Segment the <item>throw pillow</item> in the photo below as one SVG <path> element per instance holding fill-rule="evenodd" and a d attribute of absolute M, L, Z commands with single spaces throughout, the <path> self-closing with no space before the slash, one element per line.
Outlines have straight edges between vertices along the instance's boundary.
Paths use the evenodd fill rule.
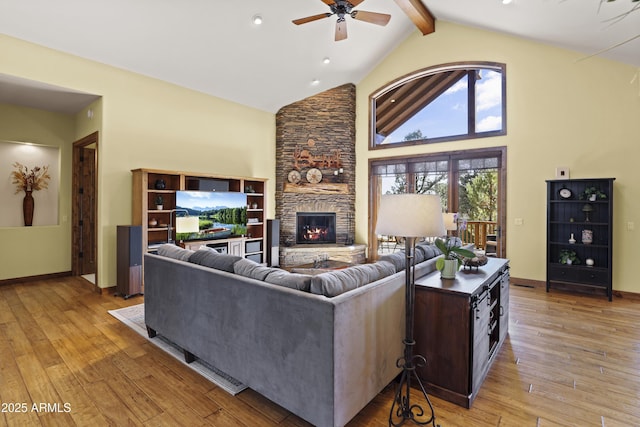
<path fill-rule="evenodd" d="M 168 243 L 158 247 L 157 252 L 158 255 L 167 257 L 183 261 L 188 261 L 190 257 L 195 251 L 185 249 L 173 244 L 168 244 Z"/>
<path fill-rule="evenodd" d="M 234 273 L 246 277 L 262 281 L 266 278 L 268 274 L 272 272 L 272 268 L 264 266 L 251 260 L 243 258 L 234 263 L 233 266 Z"/>
<path fill-rule="evenodd" d="M 221 254 L 210 248 L 202 247 L 190 255 L 189 262 L 232 273 L 234 272 L 233 264 L 242 259 L 242 257 L 233 255 Z"/>
<path fill-rule="evenodd" d="M 265 282 L 273 284 L 303 291 L 308 292 L 310 291 L 312 276 L 305 274 L 291 273 L 285 270 L 278 269 L 274 269 L 265 277 Z"/>

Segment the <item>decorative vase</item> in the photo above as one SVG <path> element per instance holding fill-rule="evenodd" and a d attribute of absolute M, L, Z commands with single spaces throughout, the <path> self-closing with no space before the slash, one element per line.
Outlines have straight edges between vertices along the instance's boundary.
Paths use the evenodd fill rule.
<path fill-rule="evenodd" d="M 446 279 L 454 279 L 457 271 L 458 269 L 458 260 L 454 259 L 452 260 L 448 259 L 444 259 L 444 266 L 441 272 L 441 278 Z"/>
<path fill-rule="evenodd" d="M 163 190 L 166 188 L 166 184 L 164 180 L 162 179 L 157 179 L 155 182 L 155 188 L 159 190 Z"/>
<path fill-rule="evenodd" d="M 582 230 L 582 243 L 585 244 L 591 244 L 593 241 L 593 234 L 592 230 Z"/>
<path fill-rule="evenodd" d="M 32 195 L 32 191 L 28 190 L 25 190 L 25 195 L 23 201 L 23 210 L 24 226 L 32 226 L 34 210 L 34 200 Z"/>

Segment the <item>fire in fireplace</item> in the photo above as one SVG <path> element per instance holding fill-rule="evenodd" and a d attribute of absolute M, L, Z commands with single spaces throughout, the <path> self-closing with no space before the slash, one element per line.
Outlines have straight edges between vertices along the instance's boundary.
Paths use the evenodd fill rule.
<path fill-rule="evenodd" d="M 313 243 L 317 244 L 336 243 L 336 213 L 326 212 L 296 212 L 296 243 L 299 244 Z"/>

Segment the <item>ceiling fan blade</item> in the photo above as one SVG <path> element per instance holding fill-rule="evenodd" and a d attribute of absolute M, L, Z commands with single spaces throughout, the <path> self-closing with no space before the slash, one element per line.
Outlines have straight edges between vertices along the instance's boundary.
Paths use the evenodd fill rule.
<path fill-rule="evenodd" d="M 362 3 L 365 0 L 349 0 L 349 4 L 350 2 L 352 6 L 355 7 Z"/>
<path fill-rule="evenodd" d="M 343 40 L 347 38 L 347 28 L 346 21 L 344 20 L 338 20 L 336 24 L 335 33 L 335 41 L 339 41 Z"/>
<path fill-rule="evenodd" d="M 320 0 L 324 3 L 330 6 L 334 4 L 336 2 L 333 0 Z"/>
<path fill-rule="evenodd" d="M 329 13 L 324 13 L 316 15 L 298 19 L 292 21 L 294 24 L 298 25 L 330 17 L 333 14 Z"/>
<path fill-rule="evenodd" d="M 391 15 L 365 11 L 354 11 L 351 15 L 353 19 L 359 20 L 370 23 L 383 26 L 387 25 L 391 17 Z"/>

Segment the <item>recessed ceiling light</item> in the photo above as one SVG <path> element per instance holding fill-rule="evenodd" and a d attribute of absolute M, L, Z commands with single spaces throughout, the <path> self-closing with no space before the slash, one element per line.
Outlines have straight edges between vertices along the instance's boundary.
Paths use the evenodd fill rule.
<path fill-rule="evenodd" d="M 311 85 L 313 86 L 316 86 L 320 84 L 320 80 L 319 79 L 315 79 L 311 81 Z"/>
<path fill-rule="evenodd" d="M 513 0 L 502 0 L 502 4 L 507 5 L 513 2 Z"/>
<path fill-rule="evenodd" d="M 332 60 L 328 57 L 324 57 L 326 58 L 323 58 L 323 63 L 325 64 L 329 64 L 331 61 Z"/>
<path fill-rule="evenodd" d="M 263 23 L 263 19 L 261 15 L 257 14 L 252 17 L 252 21 L 254 25 L 260 25 Z"/>

